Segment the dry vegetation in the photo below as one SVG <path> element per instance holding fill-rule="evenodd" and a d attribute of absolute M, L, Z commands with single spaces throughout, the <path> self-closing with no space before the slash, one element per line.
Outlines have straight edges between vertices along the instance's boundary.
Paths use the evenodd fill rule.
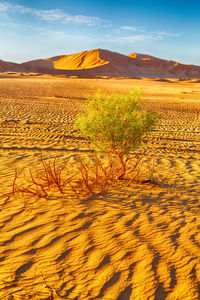
<path fill-rule="evenodd" d="M 198 81 L 180 81 L 172 80 L 162 81 L 146 79 L 95 79 L 63 78 L 42 76 L 26 78 L 8 75 L 12 78 L 1 77 L 0 82 L 0 192 L 3 196 L 0 199 L 1 212 L 0 221 L 0 299 L 137 299 L 200 299 L 200 266 L 199 262 L 200 236 L 200 206 L 199 202 L 200 180 L 200 85 Z M 84 139 L 73 128 L 73 122 L 87 94 L 95 93 L 99 87 L 105 92 L 116 91 L 129 92 L 134 86 L 144 88 L 145 107 L 152 109 L 163 115 L 161 122 L 151 133 L 148 140 L 134 155 L 143 159 L 138 166 L 136 157 L 129 167 L 129 180 L 122 181 L 117 185 L 111 180 L 108 165 L 96 156 L 91 161 L 90 150 Z M 112 182 L 103 193 L 98 194 L 110 180 Z M 85 194 L 96 194 L 90 200 L 86 200 Z"/>

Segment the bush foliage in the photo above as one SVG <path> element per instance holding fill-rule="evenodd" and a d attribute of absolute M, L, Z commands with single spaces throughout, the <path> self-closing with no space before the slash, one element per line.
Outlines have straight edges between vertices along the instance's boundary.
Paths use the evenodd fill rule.
<path fill-rule="evenodd" d="M 158 114 L 150 110 L 143 110 L 141 107 L 141 99 L 142 91 L 138 89 L 134 89 L 127 95 L 114 93 L 110 95 L 106 95 L 100 92 L 100 91 L 88 99 L 89 101 L 84 113 L 78 116 L 76 123 L 76 127 L 80 130 L 83 136 L 89 139 L 100 150 L 111 153 L 117 157 L 122 167 L 122 172 L 121 176 L 123 176 L 125 169 L 126 159 L 131 150 L 138 148 L 140 146 L 145 134 L 149 132 L 158 119 Z"/>

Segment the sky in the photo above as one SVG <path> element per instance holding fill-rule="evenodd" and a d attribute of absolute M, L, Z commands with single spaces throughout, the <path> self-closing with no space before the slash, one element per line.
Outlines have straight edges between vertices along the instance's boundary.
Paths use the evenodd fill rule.
<path fill-rule="evenodd" d="M 30 60 L 42 58 L 46 58 L 59 55 L 65 55 L 98 48 L 114 51 L 127 55 L 133 52 L 152 55 L 160 58 L 177 61 L 183 63 L 200 65 L 200 0 L 133 0 L 129 1 L 113 0 L 40 0 L 14 0 L 0 1 L 0 59 L 7 61 L 18 62 L 24 62 Z"/>

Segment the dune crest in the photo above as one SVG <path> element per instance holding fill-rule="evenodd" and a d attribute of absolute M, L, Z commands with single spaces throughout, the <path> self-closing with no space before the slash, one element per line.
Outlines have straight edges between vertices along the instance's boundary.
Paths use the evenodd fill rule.
<path fill-rule="evenodd" d="M 74 70 L 87 69 L 100 66 L 109 63 L 109 62 L 102 59 L 100 57 L 99 49 L 95 49 L 95 50 L 86 51 L 75 54 L 58 56 L 46 59 L 48 61 L 49 61 L 53 62 L 54 66 L 55 69 L 66 70 Z"/>

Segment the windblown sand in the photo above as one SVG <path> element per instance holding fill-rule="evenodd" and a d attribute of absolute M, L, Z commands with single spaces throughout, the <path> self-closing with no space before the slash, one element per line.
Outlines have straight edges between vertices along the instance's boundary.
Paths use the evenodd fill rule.
<path fill-rule="evenodd" d="M 86 94 L 93 94 L 99 87 L 105 92 L 127 92 L 134 87 L 142 87 L 144 91 L 145 107 L 153 109 L 162 114 L 162 118 L 140 150 L 147 156 L 154 157 L 155 163 L 155 183 L 133 184 L 126 188 L 122 183 L 117 187 L 110 187 L 103 194 L 88 200 L 77 199 L 75 195 L 63 195 L 53 193 L 46 198 L 37 199 L 29 195 L 1 196 L 0 201 L 1 212 L 0 217 L 0 299 L 134 299 L 138 300 L 153 299 L 200 299 L 200 112 L 200 82 L 193 80 L 187 81 L 138 79 L 88 79 L 39 76 L 22 76 L 14 74 L 1 75 L 0 85 L 0 194 L 12 192 L 12 185 L 15 168 L 37 167 L 41 151 L 47 157 L 57 156 L 61 163 L 68 157 L 89 151 L 85 142 L 73 128 L 73 122 L 86 99 Z"/>

